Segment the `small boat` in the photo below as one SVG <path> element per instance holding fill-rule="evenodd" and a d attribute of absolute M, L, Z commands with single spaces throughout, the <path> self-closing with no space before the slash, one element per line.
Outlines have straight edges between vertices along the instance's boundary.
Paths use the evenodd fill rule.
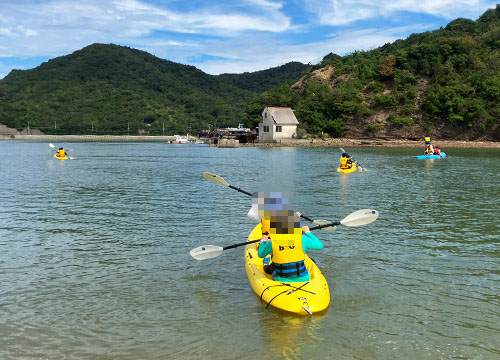
<path fill-rule="evenodd" d="M 305 261 L 305 265 L 310 275 L 310 280 L 306 282 L 290 282 L 274 281 L 271 275 L 265 273 L 263 269 L 263 259 L 258 257 L 258 242 L 246 245 L 245 250 L 245 268 L 250 285 L 255 293 L 266 308 L 270 306 L 289 312 L 304 315 L 310 315 L 325 310 L 328 306 L 330 302 L 330 294 L 327 281 L 314 261 L 306 255 Z M 248 237 L 248 242 L 262 237 L 261 224 L 258 224 L 253 230 Z"/>
<path fill-rule="evenodd" d="M 174 141 L 179 144 L 188 144 L 189 142 L 188 137 L 183 137 L 179 135 L 174 135 L 175 139 Z"/>
<path fill-rule="evenodd" d="M 417 159 L 434 159 L 445 158 L 447 157 L 446 153 L 442 152 L 441 151 L 440 155 L 419 155 L 418 154 Z"/>
<path fill-rule="evenodd" d="M 343 169 L 339 167 L 337 169 L 338 172 L 345 173 L 351 173 L 356 171 L 357 169 L 356 163 L 354 162 L 353 162 L 351 167 L 346 169 Z"/>

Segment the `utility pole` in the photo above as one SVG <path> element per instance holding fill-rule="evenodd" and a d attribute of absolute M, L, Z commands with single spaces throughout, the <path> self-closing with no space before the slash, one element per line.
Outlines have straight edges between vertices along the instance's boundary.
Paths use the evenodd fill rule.
<path fill-rule="evenodd" d="M 28 120 L 27 134 L 30 135 L 30 125 Z"/>
<path fill-rule="evenodd" d="M 163 136 L 165 136 L 164 133 L 164 129 L 165 131 L 164 126 L 164 120 L 163 123 L 163 129 L 162 127 L 163 132 Z"/>
<path fill-rule="evenodd" d="M 91 124 L 92 128 L 92 133 L 94 131 L 93 122 L 93 120 Z"/>
<path fill-rule="evenodd" d="M 57 124 L 55 120 L 54 124 L 54 128 L 56 131 L 57 128 Z"/>

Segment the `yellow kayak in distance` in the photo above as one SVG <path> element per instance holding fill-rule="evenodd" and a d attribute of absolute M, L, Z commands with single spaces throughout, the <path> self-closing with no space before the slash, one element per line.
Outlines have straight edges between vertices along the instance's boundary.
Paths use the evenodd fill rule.
<path fill-rule="evenodd" d="M 263 259 L 258 257 L 258 242 L 246 245 L 245 250 L 245 268 L 249 282 L 253 290 L 260 299 L 262 304 L 267 308 L 271 306 L 285 311 L 302 315 L 310 315 L 325 310 L 329 306 L 330 300 L 330 294 L 328 284 L 325 278 L 316 264 L 306 254 L 305 265 L 310 275 L 310 280 L 306 282 L 285 282 L 272 280 L 272 276 L 264 272 L 263 267 Z M 259 239 L 262 235 L 260 223 L 252 231 L 248 237 L 248 241 Z"/>
<path fill-rule="evenodd" d="M 69 159 L 67 155 L 62 156 L 62 157 L 57 155 L 59 154 L 57 152 L 55 155 L 54 153 L 54 158 L 55 158 L 59 160 L 67 160 Z"/>
<path fill-rule="evenodd" d="M 353 163 L 351 168 L 345 169 L 343 169 L 339 167 L 337 169 L 338 172 L 345 173 L 351 173 L 356 171 L 357 169 L 357 167 L 355 163 Z"/>

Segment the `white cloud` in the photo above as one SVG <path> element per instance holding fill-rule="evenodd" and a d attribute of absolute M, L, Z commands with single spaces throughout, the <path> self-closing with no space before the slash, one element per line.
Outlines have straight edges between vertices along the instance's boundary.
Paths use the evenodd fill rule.
<path fill-rule="evenodd" d="M 280 9 L 283 7 L 283 3 L 281 2 L 275 2 L 264 0 L 246 0 L 247 3 L 251 4 L 264 8 L 276 9 Z"/>
<path fill-rule="evenodd" d="M 231 34 L 228 31 L 238 32 L 247 30 L 279 32 L 287 30 L 290 26 L 290 22 L 289 18 L 277 10 L 281 7 L 267 1 L 252 1 L 253 3 L 257 2 L 259 6 L 263 6 L 272 9 L 264 14 L 254 15 L 250 15 L 242 12 L 225 14 L 218 11 L 212 11 L 209 9 L 201 9 L 195 12 L 185 12 L 183 13 L 171 11 L 135 0 L 120 0 L 113 3 L 117 11 L 132 24 L 136 22 L 143 25 L 147 24 L 150 30 L 171 30 L 183 33 L 195 33 L 202 29 L 205 33 L 218 35 L 223 34 L 227 36 Z"/>
<path fill-rule="evenodd" d="M 406 36 L 410 33 L 428 29 L 428 25 L 421 24 L 416 26 L 399 27 L 380 30 L 376 29 L 368 29 L 353 31 L 344 31 L 333 34 L 326 40 L 303 44 L 291 45 L 282 43 L 265 36 L 241 41 L 232 39 L 222 42 L 209 42 L 200 50 L 208 55 L 225 58 L 220 60 L 209 60 L 196 66 L 210 74 L 233 73 L 261 70 L 281 65 L 291 61 L 297 61 L 305 63 L 313 62 L 332 52 L 340 55 L 344 55 L 359 50 L 371 50 L 384 44 L 389 43 Z"/>
<path fill-rule="evenodd" d="M 390 0 L 382 1 L 360 0 L 311 0 L 306 3 L 309 10 L 316 15 L 320 24 L 337 26 L 349 24 L 359 20 L 365 20 L 374 18 L 389 17 L 401 11 L 406 12 L 419 13 L 437 16 L 450 19 L 458 17 L 465 17 L 469 14 L 474 13 L 482 13 L 488 8 L 495 7 L 495 2 L 482 0 Z"/>
<path fill-rule="evenodd" d="M 199 34 L 223 37 L 236 37 L 247 31 L 268 32 L 283 32 L 290 29 L 290 19 L 280 9 L 282 4 L 264 0 L 248 0 L 246 6 L 251 6 L 250 9 L 229 6 L 225 8 L 213 7 L 209 1 L 206 8 L 199 7 L 194 10 L 169 10 L 168 4 L 161 6 L 138 0 L 88 0 L 84 2 L 69 0 L 53 0 L 49 2 L 43 2 L 28 0 L 20 5 L 13 1 L 2 5 L 2 15 L 0 19 L 0 41 L 7 46 L 15 56 L 29 56 L 62 55 L 94 42 L 130 43 L 143 41 L 147 36 L 159 31 L 183 34 Z M 22 43 L 12 38 L 22 36 L 26 38 Z M 172 42 L 177 40 L 170 35 Z"/>
<path fill-rule="evenodd" d="M 11 28 L 3 27 L 5 28 L 0 28 L 0 35 L 7 36 L 12 36 L 15 34 L 13 33 Z"/>
<path fill-rule="evenodd" d="M 291 0 L 287 2 L 275 0 L 199 0 L 193 3 L 182 0 L 89 0 L 84 1 L 64 0 L 23 0 L 19 2 L 0 0 L 0 57 L 28 58 L 33 57 L 49 58 L 68 54 L 95 42 L 122 44 L 145 50 L 157 56 L 181 63 L 189 63 L 189 59 L 203 59 L 205 55 L 227 59 L 206 61 L 194 64 L 208 73 L 235 72 L 259 70 L 293 61 L 309 62 L 320 58 L 330 52 L 341 54 L 363 49 L 371 49 L 399 38 L 404 38 L 412 32 L 431 30 L 444 24 L 425 24 L 411 28 L 380 29 L 396 22 L 400 11 L 434 15 L 439 18 L 476 17 L 495 4 L 484 0 L 388 0 L 384 1 L 362 0 Z M 343 33 L 339 29 L 358 20 L 369 20 L 371 30 L 357 28 Z M 8 72 L 8 66 L 3 65 L 2 73 Z M 337 31 L 332 37 L 327 34 Z M 361 21 L 356 25 L 363 26 Z"/>

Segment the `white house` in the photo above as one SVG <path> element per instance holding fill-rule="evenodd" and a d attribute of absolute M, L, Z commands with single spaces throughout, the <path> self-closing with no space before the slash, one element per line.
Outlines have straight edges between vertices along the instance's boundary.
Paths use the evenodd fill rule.
<path fill-rule="evenodd" d="M 262 119 L 259 123 L 259 141 L 271 141 L 283 139 L 290 139 L 296 137 L 296 133 L 298 122 L 293 111 L 290 107 L 266 107 L 262 114 Z"/>

